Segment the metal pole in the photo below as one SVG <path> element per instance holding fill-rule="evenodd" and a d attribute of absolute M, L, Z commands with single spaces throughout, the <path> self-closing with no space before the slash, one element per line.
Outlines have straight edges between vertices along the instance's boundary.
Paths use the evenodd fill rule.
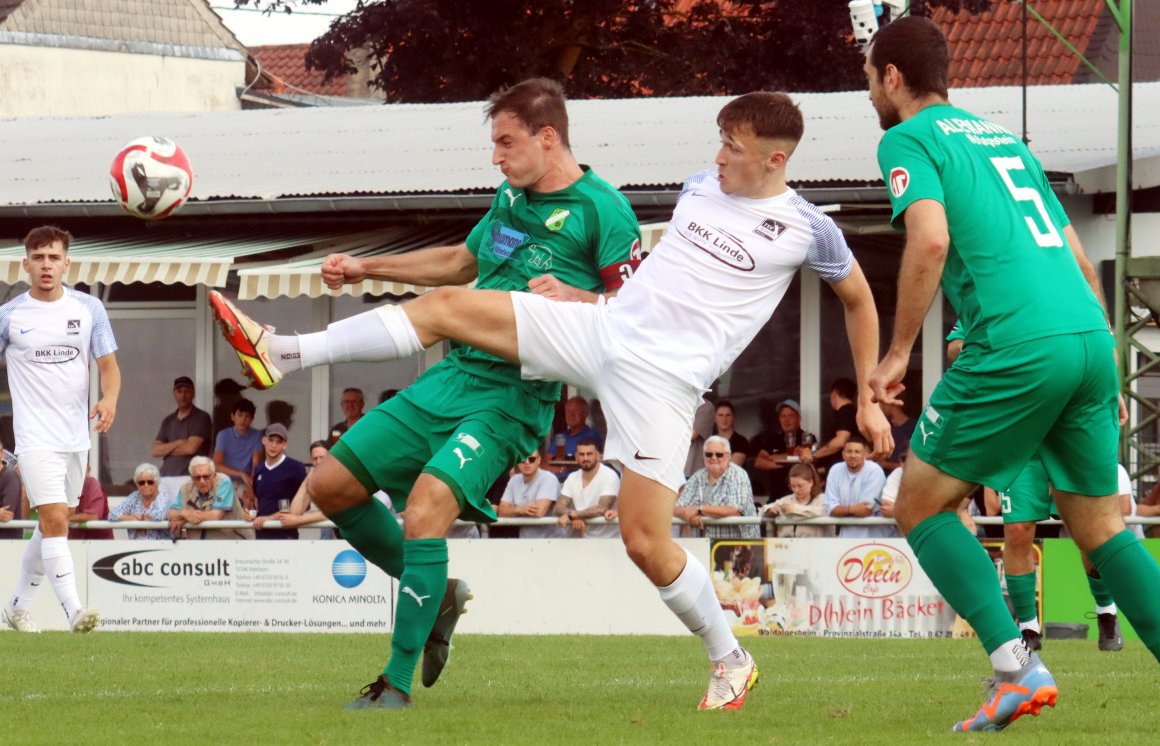
<path fill-rule="evenodd" d="M 1120 32 L 1118 62 L 1118 156 L 1116 186 L 1116 231 L 1114 324 L 1115 328 L 1119 379 L 1123 388 L 1127 380 L 1129 345 L 1126 331 L 1127 325 L 1125 281 L 1127 263 L 1131 253 L 1132 113 L 1132 73 L 1131 62 L 1132 40 L 1132 0 L 1120 0 L 1118 13 L 1113 0 L 1107 0 L 1109 9 L 1117 20 Z M 1128 458 L 1128 428 L 1123 428 L 1121 432 L 1120 455 L 1122 460 Z"/>

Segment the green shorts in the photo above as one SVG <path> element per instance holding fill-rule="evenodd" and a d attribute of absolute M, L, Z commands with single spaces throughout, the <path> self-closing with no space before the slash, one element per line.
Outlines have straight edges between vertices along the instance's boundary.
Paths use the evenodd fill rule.
<path fill-rule="evenodd" d="M 420 473 L 429 473 L 448 485 L 458 500 L 463 520 L 492 522 L 498 518 L 487 498 L 488 489 L 515 464 L 539 448 L 550 427 L 555 404 L 530 396 L 519 387 L 506 386 L 466 373 L 453 365 L 439 364 L 420 377 L 412 386 L 365 414 L 338 441 L 330 452 L 352 473 L 369 492 L 386 491 L 397 511 L 403 511 L 413 486 Z"/>
<path fill-rule="evenodd" d="M 1051 487 L 1042 462 L 1036 457 L 1031 460 L 1008 489 L 1004 491 L 998 491 L 1002 515 L 1004 523 L 1036 522 L 1058 516 L 1050 491 Z"/>
<path fill-rule="evenodd" d="M 963 481 L 985 484 L 1003 492 L 1011 486 L 1030 459 L 1038 452 L 1049 481 L 1058 490 L 1097 497 L 1117 492 L 1117 454 L 1119 439 L 1117 374 L 1113 356 L 1114 340 L 1107 331 L 1050 336 L 997 350 L 978 344 L 968 345 L 937 386 L 920 418 L 909 445 L 918 458 Z"/>

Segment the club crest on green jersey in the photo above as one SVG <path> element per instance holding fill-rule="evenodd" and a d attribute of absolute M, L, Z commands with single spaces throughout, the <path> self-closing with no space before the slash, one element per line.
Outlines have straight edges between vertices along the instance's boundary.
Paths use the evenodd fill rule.
<path fill-rule="evenodd" d="M 570 210 L 563 208 L 557 208 L 551 214 L 544 224 L 550 231 L 557 232 L 563 229 L 566 220 L 571 214 Z"/>

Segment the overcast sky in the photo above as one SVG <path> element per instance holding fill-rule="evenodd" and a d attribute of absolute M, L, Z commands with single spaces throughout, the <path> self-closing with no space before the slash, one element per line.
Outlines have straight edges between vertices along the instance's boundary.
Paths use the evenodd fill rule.
<path fill-rule="evenodd" d="M 330 0 L 322 5 L 308 5 L 298 4 L 295 12 L 289 14 L 281 13 L 266 14 L 249 9 L 235 9 L 232 0 L 211 0 L 211 6 L 244 45 L 249 46 L 302 43 L 309 42 L 326 32 L 334 18 L 352 9 L 357 0 Z"/>

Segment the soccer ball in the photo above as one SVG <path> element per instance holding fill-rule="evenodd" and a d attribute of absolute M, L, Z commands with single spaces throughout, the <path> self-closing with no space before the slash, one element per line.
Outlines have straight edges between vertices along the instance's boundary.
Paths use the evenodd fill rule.
<path fill-rule="evenodd" d="M 142 137 L 129 142 L 116 155 L 110 168 L 110 184 L 114 198 L 130 214 L 148 220 L 164 218 L 178 210 L 188 198 L 192 184 L 192 171 L 187 157 L 180 147 L 171 140 L 161 137 Z"/>

